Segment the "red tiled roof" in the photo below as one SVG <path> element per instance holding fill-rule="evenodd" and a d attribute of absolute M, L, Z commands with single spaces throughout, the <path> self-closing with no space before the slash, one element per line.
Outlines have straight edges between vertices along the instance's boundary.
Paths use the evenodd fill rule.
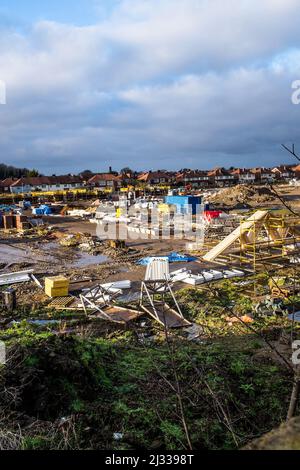
<path fill-rule="evenodd" d="M 11 186 L 13 187 L 26 186 L 39 186 L 43 185 L 68 184 L 73 184 L 82 182 L 81 178 L 77 176 L 67 175 L 63 175 L 59 176 L 53 176 L 47 177 L 49 176 L 33 177 L 23 177 L 14 182 Z"/>
<path fill-rule="evenodd" d="M 227 176 L 231 173 L 223 168 L 216 168 L 208 172 L 208 176 Z"/>
<path fill-rule="evenodd" d="M 102 173 L 104 174 L 100 174 L 94 175 L 89 181 L 88 179 L 88 184 L 95 184 L 101 181 L 118 181 L 119 179 L 118 177 L 112 174 L 108 173 Z"/>
<path fill-rule="evenodd" d="M 240 175 L 247 174 L 251 173 L 251 170 L 249 169 L 241 168 L 237 168 L 229 172 L 233 175 Z"/>
<path fill-rule="evenodd" d="M 23 177 L 16 181 L 10 186 L 14 187 L 25 186 L 29 185 L 32 186 L 37 186 L 45 184 L 49 184 L 49 178 L 47 177 Z"/>
<path fill-rule="evenodd" d="M 1 181 L 0 182 L 0 187 L 9 187 L 15 182 L 19 179 L 17 178 L 7 178 Z"/>
<path fill-rule="evenodd" d="M 265 168 L 255 168 L 251 169 L 251 172 L 255 174 L 264 174 L 268 173 L 267 174 L 271 173 L 271 169 Z"/>
<path fill-rule="evenodd" d="M 60 175 L 62 176 L 57 176 L 49 177 L 50 180 L 52 184 L 71 184 L 82 183 L 83 179 L 79 176 L 73 175 Z"/>
<path fill-rule="evenodd" d="M 138 180 L 141 181 L 147 181 L 150 173 L 148 172 L 143 174 L 142 174 L 138 176 Z"/>
<path fill-rule="evenodd" d="M 183 181 L 186 178 L 197 178 L 206 177 L 208 176 L 208 172 L 207 171 L 195 170 L 188 170 L 190 171 L 185 171 L 177 174 L 176 177 L 177 182 Z"/>
<path fill-rule="evenodd" d="M 279 165 L 281 166 L 274 167 L 272 170 L 272 172 L 277 173 L 275 172 L 284 173 L 292 173 L 294 171 L 291 166 Z"/>
<path fill-rule="evenodd" d="M 154 172 L 147 172 L 142 174 L 138 176 L 138 180 L 140 181 L 144 181 L 146 182 L 152 179 L 158 179 L 162 178 L 169 179 L 173 177 L 173 174 L 167 172 L 161 171 L 158 171 Z"/>

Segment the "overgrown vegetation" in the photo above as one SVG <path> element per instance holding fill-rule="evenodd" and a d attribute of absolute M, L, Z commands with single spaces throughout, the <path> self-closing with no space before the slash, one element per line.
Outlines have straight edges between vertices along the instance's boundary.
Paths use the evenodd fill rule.
<path fill-rule="evenodd" d="M 26 328 L 21 342 L 15 342 L 10 348 L 8 365 L 1 370 L 1 389 L 2 427 L 14 436 L 21 425 L 21 439 L 17 440 L 18 446 L 28 449 L 83 448 L 106 449 L 186 449 L 186 441 L 179 415 L 168 348 L 165 343 L 159 342 L 144 346 L 136 338 L 120 332 L 118 339 L 70 337 L 62 338 L 50 333 L 31 332 Z M 257 351 L 262 345 L 253 339 L 236 343 L 219 340 L 198 345 L 179 339 L 174 339 L 174 358 L 181 385 L 186 417 L 194 449 L 230 449 L 242 445 L 276 425 L 285 417 L 290 378 L 286 371 L 276 364 L 256 358 Z M 231 426 L 227 423 L 218 403 L 220 399 Z M 114 439 L 114 433 L 121 433 L 123 437 L 120 441 Z"/>
<path fill-rule="evenodd" d="M 0 396 L 0 448 L 47 449 L 143 449 L 163 450 L 189 449 L 178 398 L 178 382 L 184 410 L 184 415 L 193 449 L 232 449 L 241 447 L 278 425 L 285 419 L 292 385 L 292 374 L 265 341 L 278 342 L 283 332 L 289 332 L 290 325 L 285 315 L 270 312 L 267 316 L 260 313 L 253 298 L 245 293 L 243 284 L 222 281 L 206 289 L 184 289 L 176 294 L 187 318 L 199 325 L 202 332 L 197 342 L 191 342 L 183 331 L 174 331 L 166 338 L 162 330 L 148 323 L 146 327 L 138 324 L 125 331 L 103 321 L 91 322 L 80 319 L 76 313 L 20 310 L 19 322 L 7 324 L 0 331 L 0 340 L 4 340 L 8 348 L 8 362 L 0 371 L 0 386 L 3 391 Z M 29 324 L 25 317 L 38 319 L 47 318 L 59 322 L 47 324 Z M 259 293 L 266 281 L 264 275 L 256 276 L 255 288 Z M 253 320 L 250 326 L 233 319 L 250 314 Z M 74 326 L 81 327 L 73 332 L 67 330 Z"/>

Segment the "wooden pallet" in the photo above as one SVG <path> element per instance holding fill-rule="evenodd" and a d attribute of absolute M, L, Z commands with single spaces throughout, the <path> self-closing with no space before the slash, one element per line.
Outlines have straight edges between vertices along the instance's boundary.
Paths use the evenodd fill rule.
<path fill-rule="evenodd" d="M 73 302 L 75 298 L 73 296 L 69 296 L 67 297 L 59 297 L 52 300 L 47 306 L 47 308 L 51 309 L 55 309 L 60 310 L 65 308 L 69 306 Z"/>

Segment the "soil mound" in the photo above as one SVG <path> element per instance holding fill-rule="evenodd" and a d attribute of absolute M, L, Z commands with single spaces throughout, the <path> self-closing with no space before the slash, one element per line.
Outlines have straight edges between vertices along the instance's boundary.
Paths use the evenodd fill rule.
<path fill-rule="evenodd" d="M 266 203 L 275 202 L 277 199 L 276 195 L 272 192 L 270 188 L 266 186 L 261 186 L 261 187 L 250 185 L 237 185 L 237 186 L 224 189 L 213 195 L 208 198 L 210 203 L 216 204 L 218 205 L 235 206 L 239 204 L 244 204 L 253 207 L 257 205 Z"/>

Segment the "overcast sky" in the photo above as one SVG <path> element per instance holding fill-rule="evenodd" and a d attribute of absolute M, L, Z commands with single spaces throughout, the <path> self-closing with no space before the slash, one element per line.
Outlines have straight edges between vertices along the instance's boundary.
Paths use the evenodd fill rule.
<path fill-rule="evenodd" d="M 128 166 L 138 169 L 211 168 L 217 166 L 243 166 L 274 165 L 281 162 L 295 163 L 281 148 L 280 144 L 294 142 L 300 146 L 300 107 L 291 103 L 292 82 L 300 78 L 300 0 L 11 0 L 0 0 L 0 80 L 6 81 L 7 105 L 0 105 L 0 162 L 21 166 L 34 167 L 45 173 L 77 172 L 86 169 L 97 171 Z"/>

